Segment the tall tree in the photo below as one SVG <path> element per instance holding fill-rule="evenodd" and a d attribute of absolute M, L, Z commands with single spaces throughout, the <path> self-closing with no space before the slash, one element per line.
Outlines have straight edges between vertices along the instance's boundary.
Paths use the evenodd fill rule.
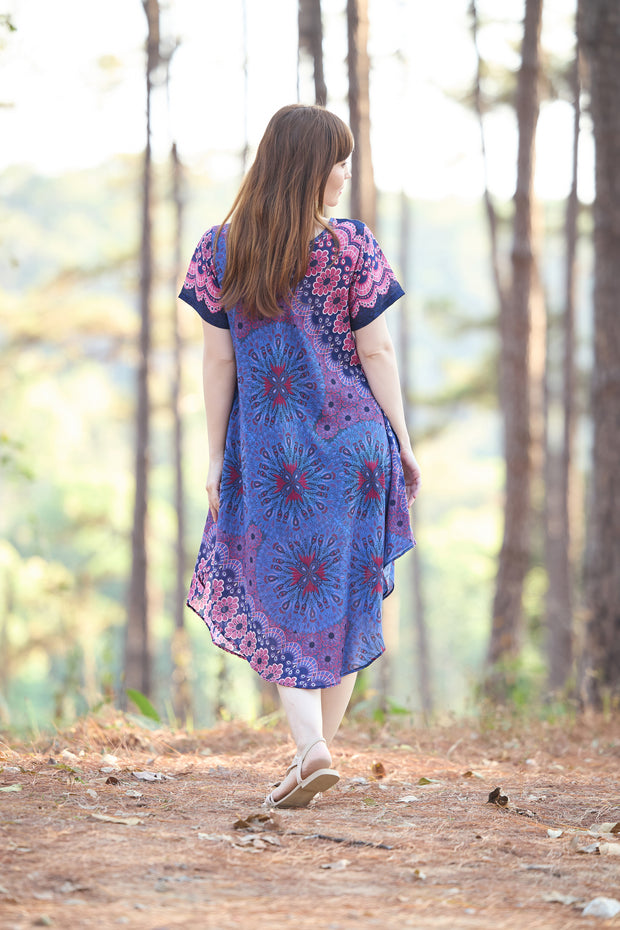
<path fill-rule="evenodd" d="M 411 435 L 413 429 L 414 417 L 412 401 L 413 387 L 411 383 L 411 363 L 410 350 L 412 341 L 410 304 L 407 296 L 410 286 L 411 210 L 411 205 L 404 188 L 400 196 L 400 279 L 406 295 L 399 302 L 399 314 L 400 328 L 398 336 L 399 356 L 399 367 L 407 427 Z M 408 580 L 416 638 L 416 657 L 419 698 L 424 715 L 428 719 L 433 709 L 433 700 L 431 680 L 431 671 L 425 603 L 423 593 L 423 579 L 419 555 L 414 551 L 411 559 Z M 414 517 L 418 518 L 420 505 L 417 501 L 414 510 Z"/>
<path fill-rule="evenodd" d="M 594 248 L 595 252 L 594 293 L 594 360 L 591 384 L 591 411 L 593 426 L 591 493 L 586 560 L 586 592 L 587 610 L 585 695 L 590 704 L 600 705 L 607 693 L 620 698 L 620 495 L 617 487 L 620 468 L 620 315 L 618 308 L 620 289 L 620 70 L 620 6 L 616 0 L 581 0 L 579 7 L 579 40 L 589 67 L 590 105 L 595 143 Z"/>
<path fill-rule="evenodd" d="M 175 626 L 172 653 L 174 667 L 173 676 L 173 705 L 176 719 L 183 724 L 187 723 L 192 711 L 191 688 L 188 673 L 191 658 L 189 640 L 185 624 L 186 576 L 185 523 L 185 489 L 183 471 L 183 444 L 184 436 L 181 406 L 183 342 L 179 317 L 179 302 L 176 298 L 181 270 L 181 252 L 183 236 L 184 201 L 182 187 L 182 168 L 176 144 L 171 146 L 172 194 L 175 214 L 173 271 L 172 282 L 173 313 L 172 317 L 173 339 L 173 370 L 171 392 L 171 403 L 173 419 L 173 448 L 175 483 L 174 506 L 176 517 L 176 537 L 175 552 L 176 574 L 175 599 Z"/>
<path fill-rule="evenodd" d="M 519 134 L 511 259 L 512 278 L 509 296 L 500 310 L 500 398 L 504 424 L 505 483 L 504 526 L 493 605 L 491 634 L 488 650 L 488 663 L 492 667 L 518 653 L 522 618 L 522 592 L 529 559 L 529 530 L 531 462 L 529 349 L 531 322 L 530 310 L 534 264 L 532 248 L 532 196 L 534 165 L 535 135 L 539 109 L 538 79 L 542 0 L 526 0 L 520 68 L 517 85 L 517 114 Z"/>
<path fill-rule="evenodd" d="M 348 60 L 348 90 L 350 125 L 355 141 L 352 160 L 351 199 L 351 213 L 354 218 L 361 220 L 374 230 L 376 223 L 376 190 L 374 180 L 370 136 L 370 98 L 369 94 L 370 72 L 370 62 L 368 52 L 368 0 L 347 0 Z"/>
<path fill-rule="evenodd" d="M 573 589 L 571 501 L 576 420 L 575 409 L 575 287 L 578 213 L 579 205 L 577 184 L 580 117 L 579 49 L 577 41 L 570 76 L 573 115 L 572 180 L 566 206 L 565 223 L 565 259 L 564 304 L 561 323 L 561 398 L 554 405 L 551 387 L 551 371 L 547 371 L 546 404 L 545 518 L 546 536 L 545 543 L 548 584 L 546 596 L 547 656 L 549 689 L 555 693 L 565 687 L 572 672 L 573 660 Z M 549 413 L 557 406 L 562 427 L 558 443 L 554 444 L 549 428 Z"/>
<path fill-rule="evenodd" d="M 315 97 L 315 103 L 322 106 L 326 106 L 327 92 L 324 76 L 323 57 L 323 37 L 321 7 L 321 0 L 299 0 L 298 9 L 298 66 L 305 55 L 311 59 L 313 66 Z"/>
<path fill-rule="evenodd" d="M 142 0 L 148 26 L 146 49 L 146 137 L 142 181 L 142 224 L 140 258 L 140 323 L 135 434 L 135 489 L 131 556 L 132 556 L 125 641 L 124 680 L 125 687 L 136 689 L 148 696 L 151 691 L 151 662 L 149 620 L 147 536 L 150 422 L 150 402 L 149 379 L 151 346 L 152 242 L 152 161 L 151 138 L 151 102 L 154 73 L 160 61 L 160 12 L 158 0 Z"/>

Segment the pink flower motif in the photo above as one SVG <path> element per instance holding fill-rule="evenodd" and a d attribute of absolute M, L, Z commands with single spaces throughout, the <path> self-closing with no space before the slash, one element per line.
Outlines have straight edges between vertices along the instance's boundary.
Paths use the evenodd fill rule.
<path fill-rule="evenodd" d="M 254 632 L 248 631 L 240 642 L 238 647 L 241 654 L 247 657 L 252 656 L 256 649 L 256 636 Z"/>
<path fill-rule="evenodd" d="M 266 649 L 259 649 L 254 654 L 250 662 L 251 667 L 255 669 L 259 674 L 267 668 L 269 663 L 269 657 Z"/>
<path fill-rule="evenodd" d="M 215 601 L 213 605 L 212 614 L 212 619 L 215 621 L 226 621 L 234 616 L 239 606 L 239 601 L 238 597 L 228 596 Z"/>
<path fill-rule="evenodd" d="M 219 599 L 223 593 L 224 587 L 224 582 L 220 579 L 213 579 L 212 589 L 213 597 Z"/>
<path fill-rule="evenodd" d="M 319 296 L 323 296 L 329 293 L 337 284 L 341 277 L 341 272 L 338 268 L 331 266 L 321 273 L 317 278 L 313 286 L 313 294 Z"/>
<path fill-rule="evenodd" d="M 264 670 L 263 676 L 268 680 L 279 680 L 282 674 L 283 670 L 283 664 L 271 664 Z"/>
<path fill-rule="evenodd" d="M 311 256 L 308 264 L 307 275 L 317 275 L 321 273 L 327 264 L 329 257 L 328 251 L 324 250 L 316 250 Z"/>
<path fill-rule="evenodd" d="M 201 594 L 195 594 L 193 598 L 189 597 L 192 602 L 192 606 L 199 611 L 207 609 L 209 602 L 209 596 L 207 591 L 203 590 Z"/>
<path fill-rule="evenodd" d="M 354 339 L 351 330 L 346 335 L 343 344 L 343 349 L 351 351 L 355 351 L 355 347 L 356 347 Z"/>
<path fill-rule="evenodd" d="M 231 640 L 239 640 L 246 636 L 247 630 L 247 615 L 242 613 L 231 618 L 225 628 L 225 636 Z M 212 619 L 221 619 L 215 617 Z"/>
<path fill-rule="evenodd" d="M 350 328 L 350 322 L 347 308 L 346 307 L 339 312 L 333 324 L 333 328 L 336 333 L 346 333 Z"/>
<path fill-rule="evenodd" d="M 298 684 L 294 678 L 289 677 L 281 680 L 277 683 L 284 687 L 294 687 Z"/>
<path fill-rule="evenodd" d="M 347 309 L 348 292 L 346 288 L 342 287 L 332 289 L 326 299 L 324 306 L 324 313 L 330 315 L 338 314 Z"/>

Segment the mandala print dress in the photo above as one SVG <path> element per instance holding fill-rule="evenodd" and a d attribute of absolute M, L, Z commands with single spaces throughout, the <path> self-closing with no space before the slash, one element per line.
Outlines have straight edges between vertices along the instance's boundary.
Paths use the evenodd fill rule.
<path fill-rule="evenodd" d="M 217 226 L 206 232 L 195 250 L 180 296 L 210 324 L 230 329 L 237 363 L 237 382 L 227 434 L 217 523 L 208 516 L 188 598 L 188 605 L 206 622 L 215 645 L 246 659 L 262 678 L 288 687 L 321 688 L 338 684 L 342 676 L 366 667 L 384 651 L 381 623 L 382 600 L 394 586 L 394 560 L 413 546 L 403 475 L 396 436 L 371 392 L 356 352 L 353 332 L 380 316 L 403 292 L 370 230 L 359 221 L 331 220 L 338 245 L 326 229 L 313 241 L 306 275 L 279 319 L 250 321 L 236 308 L 224 313 L 218 301 L 226 258 L 226 227 L 215 245 Z"/>

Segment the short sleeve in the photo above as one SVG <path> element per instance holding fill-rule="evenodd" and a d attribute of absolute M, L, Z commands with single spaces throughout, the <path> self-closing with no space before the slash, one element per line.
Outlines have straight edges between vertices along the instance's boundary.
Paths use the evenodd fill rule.
<path fill-rule="evenodd" d="M 364 327 L 380 316 L 383 312 L 405 293 L 396 278 L 392 269 L 369 228 L 364 225 L 359 255 L 353 275 L 349 292 L 349 310 L 352 330 L 356 330 Z"/>
<path fill-rule="evenodd" d="M 196 310 L 203 320 L 219 328 L 230 328 L 228 314 L 220 307 L 220 287 L 214 264 L 213 249 L 213 240 L 218 227 L 213 227 L 204 234 L 197 246 L 192 257 L 179 297 Z"/>

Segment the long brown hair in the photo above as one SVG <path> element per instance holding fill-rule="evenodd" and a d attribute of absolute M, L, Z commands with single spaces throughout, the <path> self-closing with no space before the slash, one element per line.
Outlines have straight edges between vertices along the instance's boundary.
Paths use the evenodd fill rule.
<path fill-rule="evenodd" d="M 227 237 L 226 266 L 221 289 L 221 305 L 226 311 L 239 304 L 250 318 L 276 318 L 307 271 L 310 243 L 317 225 L 329 230 L 338 245 L 337 237 L 321 218 L 326 183 L 333 166 L 348 158 L 353 148 L 353 138 L 349 128 L 339 117 L 321 107 L 295 104 L 281 108 L 272 117 L 260 142 L 255 160 L 241 186 L 233 205 L 218 232 L 218 238 L 227 219 L 232 217 Z"/>

